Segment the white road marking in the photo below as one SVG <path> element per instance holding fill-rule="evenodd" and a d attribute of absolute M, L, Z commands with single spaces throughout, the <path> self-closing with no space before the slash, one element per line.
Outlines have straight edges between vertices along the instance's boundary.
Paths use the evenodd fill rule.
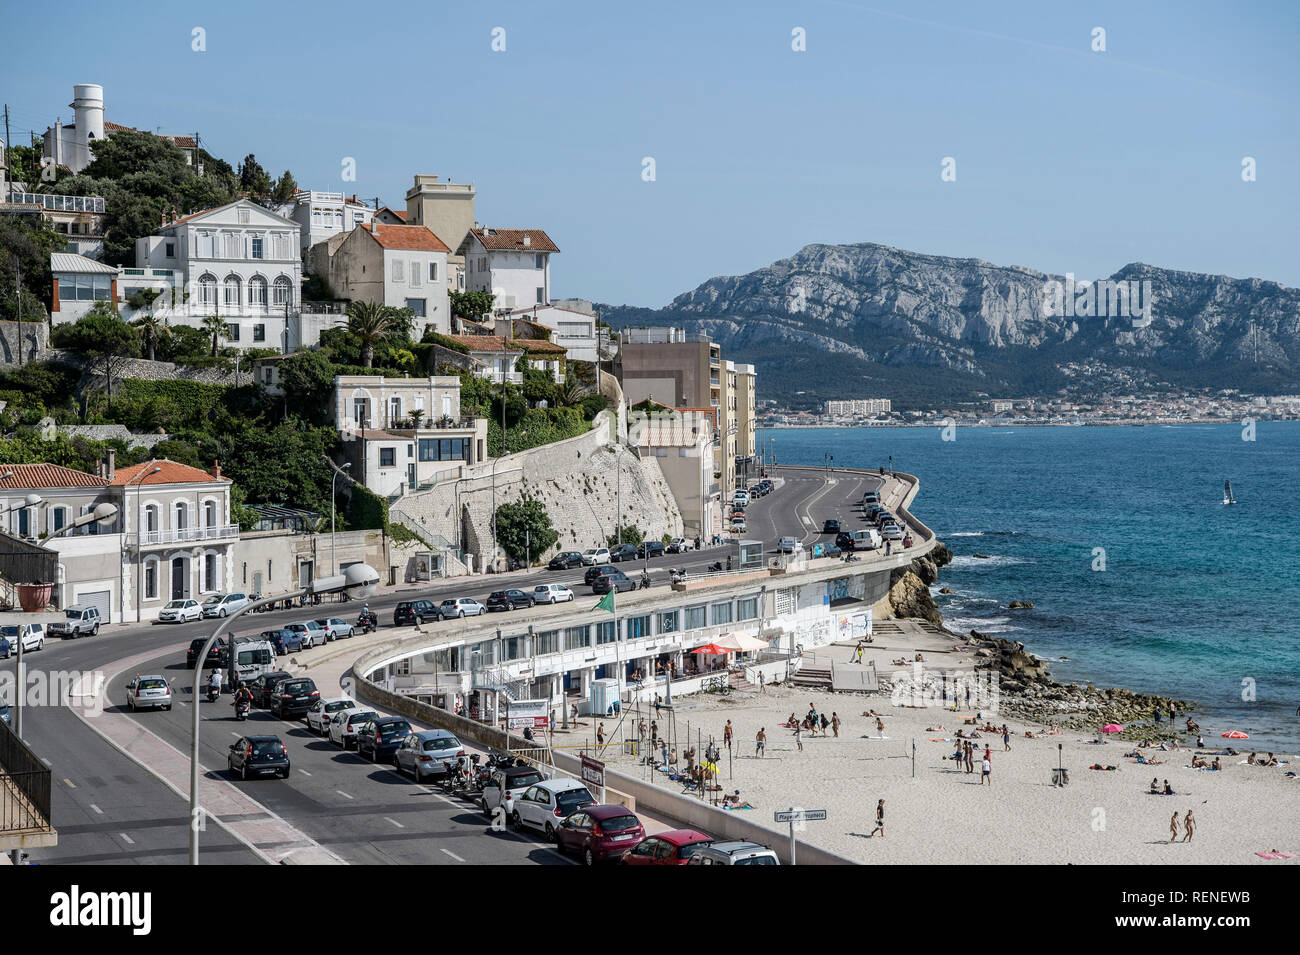
<path fill-rule="evenodd" d="M 74 789 L 79 788 L 69 779 L 64 777 L 63 781 L 68 788 Z"/>
<path fill-rule="evenodd" d="M 398 828 L 405 828 L 403 824 L 394 819 L 390 817 L 384 817 L 386 821 Z"/>
<path fill-rule="evenodd" d="M 104 814 L 102 809 L 95 804 L 89 804 L 89 808 L 93 810 L 96 814 Z"/>
<path fill-rule="evenodd" d="M 299 770 L 298 771 L 309 777 L 313 775 L 309 772 L 303 769 L 299 768 Z"/>
<path fill-rule="evenodd" d="M 467 860 L 448 850 L 443 848 L 440 850 L 450 857 L 459 862 L 463 863 Z"/>
<path fill-rule="evenodd" d="M 49 759 L 42 757 L 41 760 L 47 767 L 51 767 L 53 765 Z"/>
<path fill-rule="evenodd" d="M 232 731 L 231 730 L 231 735 L 237 738 L 241 738 L 242 734 Z"/>
<path fill-rule="evenodd" d="M 354 800 L 354 797 L 341 790 L 336 790 L 337 793 L 346 798 L 350 800 Z"/>
<path fill-rule="evenodd" d="M 119 833 L 120 838 L 124 841 L 129 845 L 134 845 L 135 841 L 128 835 L 124 833 Z"/>

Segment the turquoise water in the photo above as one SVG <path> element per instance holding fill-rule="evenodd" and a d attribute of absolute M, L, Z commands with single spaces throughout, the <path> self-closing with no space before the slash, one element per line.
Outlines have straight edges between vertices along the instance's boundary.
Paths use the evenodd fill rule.
<path fill-rule="evenodd" d="M 948 625 L 957 630 L 978 629 L 1016 639 L 1050 661 L 1056 679 L 1120 686 L 1197 700 L 1206 742 L 1226 729 L 1241 729 L 1261 750 L 1296 751 L 1300 738 L 1300 422 L 1257 424 L 1253 441 L 1244 440 L 1241 425 L 1026 428 L 958 428 L 954 441 L 942 441 L 939 428 L 776 430 L 761 432 L 761 439 L 774 438 L 777 463 L 821 465 L 827 452 L 842 466 L 877 468 L 892 454 L 895 468 L 917 475 L 922 485 L 912 509 L 957 555 L 938 582 L 956 593 L 934 596 Z M 1222 505 L 1224 479 L 1231 479 L 1237 505 Z M 1033 600 L 1032 611 L 1005 610 L 1011 600 Z M 1104 549 L 1104 570 L 1094 570 L 1095 548 Z M 1242 698 L 1253 686 L 1254 700 Z"/>

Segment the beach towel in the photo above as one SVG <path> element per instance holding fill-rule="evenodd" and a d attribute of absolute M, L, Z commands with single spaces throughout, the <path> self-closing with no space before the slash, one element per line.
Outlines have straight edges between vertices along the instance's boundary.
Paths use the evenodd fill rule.
<path fill-rule="evenodd" d="M 1271 860 L 1292 859 L 1298 857 L 1292 853 L 1273 850 L 1265 852 L 1258 850 L 1255 854 L 1262 858 Z"/>

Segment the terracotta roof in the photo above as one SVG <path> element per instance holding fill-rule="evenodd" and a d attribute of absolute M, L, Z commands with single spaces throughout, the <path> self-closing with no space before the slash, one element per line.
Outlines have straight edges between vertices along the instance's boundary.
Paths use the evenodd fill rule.
<path fill-rule="evenodd" d="M 197 144 L 192 136 L 164 134 L 153 134 L 159 138 L 167 140 L 182 148 L 196 148 Z M 111 132 L 122 131 L 149 132 L 136 128 L 117 124 L 106 120 L 103 125 L 106 134 Z"/>
<path fill-rule="evenodd" d="M 503 336 L 481 335 L 448 335 L 444 336 L 464 345 L 472 351 L 489 352 L 503 352 L 509 350 L 521 350 L 527 352 L 567 354 L 567 349 L 547 341 L 528 339 L 507 339 Z"/>
<path fill-rule="evenodd" d="M 179 483 L 207 483 L 230 482 L 228 478 L 218 478 L 202 470 L 167 460 L 155 460 L 136 465 L 117 469 L 111 485 L 120 486 L 130 483 L 132 487 L 144 485 L 155 485 Z M 158 473 L 150 474 L 137 482 L 136 478 L 142 473 L 155 467 L 161 468 Z"/>
<path fill-rule="evenodd" d="M 393 250 L 449 252 L 449 248 L 427 227 L 420 225 L 394 225 L 372 224 L 369 231 L 383 248 Z"/>
<path fill-rule="evenodd" d="M 544 231 L 539 229 L 506 229 L 478 228 L 470 231 L 488 250 L 536 252 L 560 252 L 558 248 Z M 524 239 L 526 235 L 530 242 L 525 246 Z"/>
<path fill-rule="evenodd" d="M 108 487 L 107 481 L 92 474 L 48 463 L 38 464 L 0 464 L 0 489 L 36 489 L 78 487 Z M 5 477 L 8 473 L 13 473 L 13 477 Z"/>
<path fill-rule="evenodd" d="M 376 213 L 377 215 L 384 212 L 387 212 L 405 223 L 407 214 L 404 210 L 396 210 L 386 206 L 382 206 Z"/>

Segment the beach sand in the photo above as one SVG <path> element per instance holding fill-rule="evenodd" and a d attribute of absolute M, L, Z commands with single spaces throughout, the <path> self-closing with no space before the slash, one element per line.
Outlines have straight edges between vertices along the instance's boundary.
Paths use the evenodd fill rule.
<path fill-rule="evenodd" d="M 1002 736 L 982 733 L 972 775 L 943 758 L 957 748 L 952 735 L 968 712 L 894 707 L 889 693 L 839 693 L 783 686 L 721 695 L 694 695 L 675 700 L 677 733 L 721 742 L 724 722 L 731 718 L 737 739 L 730 764 L 724 749 L 720 765 L 722 786 L 754 804 L 753 820 L 773 829 L 773 839 L 788 838 L 788 827 L 773 823 L 772 811 L 796 806 L 828 810 L 828 821 L 808 823 L 798 838 L 863 863 L 1300 864 L 1300 778 L 1285 777 L 1286 770 L 1300 771 L 1300 757 L 1276 754 L 1289 763 L 1282 768 L 1241 765 L 1247 755 L 1223 756 L 1221 773 L 1188 769 L 1194 749 L 1153 753 L 1165 764 L 1148 768 L 1122 756 L 1136 745 L 1119 739 L 1100 746 L 1078 731 L 1027 740 L 1023 732 L 1043 727 L 993 716 L 992 722 L 1011 726 L 1011 752 L 1004 752 Z M 966 655 L 936 653 L 953 648 L 954 638 L 916 632 L 878 635 L 870 651 L 886 680 L 892 659 L 923 652 L 932 667 L 954 667 L 968 662 Z M 842 719 L 840 738 L 805 737 L 799 753 L 792 732 L 778 725 L 793 711 L 802 719 L 811 704 Z M 1169 844 L 1170 816 L 1177 810 L 1180 823 L 1190 808 L 1197 823 L 1192 842 Z M 851 645 L 818 650 L 818 664 L 850 665 Z M 886 800 L 886 836 L 870 838 L 877 801 Z M 979 785 L 983 744 L 991 745 L 992 785 Z M 1052 786 L 1052 769 L 1058 765 L 1058 745 L 1071 782 L 1065 787 Z M 1153 776 L 1171 783 L 1175 796 L 1146 794 Z M 1254 853 L 1276 849 L 1297 854 L 1296 860 L 1268 861 Z M 763 725 L 768 739 L 765 759 L 755 758 L 754 736 Z M 875 718 L 861 715 L 872 708 L 884 715 L 885 739 L 878 738 Z M 1219 730 L 1204 726 L 1206 743 L 1220 745 Z M 1117 766 L 1116 772 L 1088 770 L 1093 763 Z M 666 713 L 659 720 L 662 734 L 670 719 Z M 637 766 L 613 764 L 633 775 Z M 634 719 L 627 720 L 626 733 L 634 734 Z M 947 731 L 929 732 L 926 727 L 939 725 Z"/>

